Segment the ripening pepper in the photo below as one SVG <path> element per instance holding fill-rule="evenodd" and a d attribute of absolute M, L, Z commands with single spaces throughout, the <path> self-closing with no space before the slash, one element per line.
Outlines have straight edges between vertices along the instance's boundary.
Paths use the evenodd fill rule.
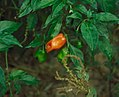
<path fill-rule="evenodd" d="M 46 49 L 47 53 L 53 50 L 55 50 L 59 49 L 66 43 L 66 39 L 64 35 L 62 34 L 64 33 L 61 33 L 59 34 L 51 40 L 46 44 Z"/>

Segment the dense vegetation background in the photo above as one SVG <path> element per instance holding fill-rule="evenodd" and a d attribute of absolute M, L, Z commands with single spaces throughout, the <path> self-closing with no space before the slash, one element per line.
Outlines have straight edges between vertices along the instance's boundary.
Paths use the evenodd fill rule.
<path fill-rule="evenodd" d="M 0 97 L 80 97 L 119 97 L 119 17 L 119 0 L 0 0 Z M 67 42 L 63 47 L 52 51 L 48 53 L 45 48 L 48 41 L 49 41 L 58 35 L 59 33 L 63 33 L 66 38 Z M 66 66 L 62 61 L 67 54 L 70 58 L 65 59 L 68 65 Z M 59 75 L 60 75 L 59 79 L 55 78 Z M 68 79 L 61 79 L 61 77 L 66 78 Z M 83 66 L 81 64 L 80 59 L 81 59 Z M 73 71 L 72 75 L 69 73 Z M 67 70 L 69 66 L 69 71 Z M 58 70 L 58 75 L 56 72 Z M 86 71 L 83 73 L 82 71 Z M 78 83 L 82 83 L 81 85 Z M 83 91 L 82 86 L 84 89 Z"/>

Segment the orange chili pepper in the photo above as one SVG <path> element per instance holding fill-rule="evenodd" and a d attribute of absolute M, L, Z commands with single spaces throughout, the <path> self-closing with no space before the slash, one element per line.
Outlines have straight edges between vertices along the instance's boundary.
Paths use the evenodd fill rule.
<path fill-rule="evenodd" d="M 59 34 L 51 40 L 46 44 L 46 49 L 47 53 L 53 50 L 55 50 L 59 49 L 66 43 L 66 39 L 64 35 L 61 33 Z"/>

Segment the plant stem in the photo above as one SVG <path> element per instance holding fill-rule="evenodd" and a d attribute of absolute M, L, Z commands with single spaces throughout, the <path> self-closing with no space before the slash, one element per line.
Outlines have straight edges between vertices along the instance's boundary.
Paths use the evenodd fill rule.
<path fill-rule="evenodd" d="M 10 83 L 9 83 L 10 95 L 10 97 L 13 97 L 12 89 Z"/>
<path fill-rule="evenodd" d="M 8 63 L 8 56 L 7 58 L 8 54 L 8 51 L 5 52 L 5 58 L 6 66 L 7 76 L 9 73 L 8 68 L 9 70 Z"/>
<path fill-rule="evenodd" d="M 10 91 L 10 97 L 13 97 L 12 90 L 11 86 L 8 80 L 9 72 L 8 59 L 8 50 L 6 50 L 5 55 L 5 60 L 6 66 L 7 78 L 8 84 Z"/>

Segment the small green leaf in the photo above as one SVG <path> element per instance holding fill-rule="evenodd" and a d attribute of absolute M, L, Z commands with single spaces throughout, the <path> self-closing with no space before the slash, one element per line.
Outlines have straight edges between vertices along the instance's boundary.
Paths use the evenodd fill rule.
<path fill-rule="evenodd" d="M 93 16 L 93 11 L 89 9 L 87 12 L 87 17 L 90 18 Z"/>
<path fill-rule="evenodd" d="M 8 47 L 14 45 L 18 45 L 19 47 L 23 47 L 22 46 L 14 36 L 9 34 L 2 34 L 0 37 L 1 44 L 2 43 L 6 45 L 8 45 Z"/>
<path fill-rule="evenodd" d="M 54 30 L 51 35 L 51 37 L 54 37 L 59 34 L 60 31 L 62 26 L 62 21 L 60 17 L 59 19 L 55 25 Z"/>
<path fill-rule="evenodd" d="M 75 6 L 75 10 L 76 10 L 84 14 L 88 13 L 87 12 L 87 10 L 85 6 L 81 4 Z"/>
<path fill-rule="evenodd" d="M 54 9 L 52 14 L 52 18 L 53 17 L 59 13 L 63 8 L 65 5 L 63 2 L 60 2 Z"/>
<path fill-rule="evenodd" d="M 89 90 L 89 92 L 86 97 L 97 97 L 97 93 L 95 89 L 96 88 L 91 87 Z"/>
<path fill-rule="evenodd" d="M 62 20 L 61 19 L 61 17 L 59 15 L 52 17 L 52 14 L 50 14 L 47 18 L 46 20 L 43 28 L 45 28 L 50 24 L 54 25 L 58 20 Z M 59 18 L 60 19 L 58 19 L 58 18 Z"/>
<path fill-rule="evenodd" d="M 9 75 L 9 80 L 13 83 L 14 87 L 15 88 L 17 93 L 20 92 L 21 88 L 21 86 L 26 85 L 37 85 L 39 82 L 40 81 L 31 75 L 27 74 L 27 72 L 20 70 L 13 70 Z"/>
<path fill-rule="evenodd" d="M 11 72 L 9 76 L 9 79 L 12 80 L 21 78 L 21 76 L 26 74 L 27 73 L 21 70 L 15 70 Z"/>
<path fill-rule="evenodd" d="M 69 46 L 69 51 L 71 55 L 74 55 L 81 58 L 82 62 L 84 60 L 83 55 L 83 54 L 80 49 L 78 49 L 72 45 L 70 43 Z M 82 67 L 80 65 L 79 60 L 78 60 L 71 58 L 71 59 L 74 64 L 74 66 L 80 66 L 80 70 Z"/>
<path fill-rule="evenodd" d="M 16 94 L 20 93 L 22 87 L 21 86 L 19 83 L 19 81 L 15 81 L 17 82 L 14 82 L 14 87 L 16 91 Z"/>
<path fill-rule="evenodd" d="M 108 58 L 109 59 L 111 60 L 112 58 L 113 52 L 112 47 L 108 39 L 107 39 L 103 37 L 99 42 L 99 48 Z"/>
<path fill-rule="evenodd" d="M 60 31 L 62 26 L 62 19 L 59 15 L 59 17 L 57 17 L 57 21 L 54 21 L 54 24 L 53 22 L 49 29 L 48 34 L 48 36 L 52 38 L 56 36 Z"/>
<path fill-rule="evenodd" d="M 4 72 L 2 68 L 0 66 L 0 97 L 3 97 L 5 94 L 7 90 L 6 84 L 5 81 L 6 83 Z"/>
<path fill-rule="evenodd" d="M 107 25 L 102 23 L 96 23 L 95 26 L 96 26 L 100 36 L 104 36 L 107 40 L 109 36 L 108 32 L 109 34 L 108 28 L 107 30 Z"/>
<path fill-rule="evenodd" d="M 50 24 L 53 19 L 51 13 L 47 18 L 46 20 L 43 28 L 45 28 Z"/>
<path fill-rule="evenodd" d="M 113 14 L 106 12 L 102 12 L 95 15 L 97 16 L 95 17 L 98 21 L 107 22 L 112 22 L 119 21 L 119 18 L 118 18 Z"/>
<path fill-rule="evenodd" d="M 34 11 L 38 9 L 42 9 L 52 5 L 54 4 L 54 0 L 41 0 L 40 2 L 37 0 L 36 0 L 35 4 L 32 6 L 33 10 Z M 34 1 L 35 0 L 33 0 L 33 1 Z"/>
<path fill-rule="evenodd" d="M 78 12 L 76 12 L 74 11 L 71 15 L 67 16 L 67 18 L 80 19 L 82 19 L 82 15 Z"/>
<path fill-rule="evenodd" d="M 32 48 L 40 46 L 43 44 L 41 36 L 38 34 L 34 37 L 36 38 L 27 46 L 25 47 L 27 48 L 34 47 Z"/>
<path fill-rule="evenodd" d="M 14 21 L 9 21 L 3 20 L 5 21 L 0 21 L 0 34 L 2 34 L 4 32 L 8 32 L 10 34 L 18 30 L 18 29 L 21 25 L 21 23 L 13 22 Z"/>
<path fill-rule="evenodd" d="M 30 75 L 23 75 L 20 80 L 22 80 L 22 82 L 26 85 L 37 85 L 39 81 L 34 77 Z"/>
<path fill-rule="evenodd" d="M 81 30 L 83 38 L 84 38 L 88 45 L 91 49 L 93 52 L 96 48 L 98 43 L 99 38 L 98 31 L 94 24 L 91 24 L 93 23 L 86 21 L 88 22 L 83 22 L 81 26 Z"/>
<path fill-rule="evenodd" d="M 102 0 L 104 1 L 100 0 L 97 0 L 98 4 L 99 7 L 100 5 L 101 10 L 107 12 L 115 13 L 117 10 L 118 6 L 117 2 L 118 4 L 118 0 Z"/>
<path fill-rule="evenodd" d="M 31 0 L 31 6 L 33 10 L 33 11 L 37 10 L 39 5 L 40 5 L 41 0 Z"/>
<path fill-rule="evenodd" d="M 6 51 L 7 49 L 11 47 L 11 46 L 4 44 L 0 42 L 0 53 L 2 51 Z"/>
<path fill-rule="evenodd" d="M 38 21 L 38 19 L 37 14 L 33 13 L 35 14 L 30 14 L 27 18 L 27 29 L 29 30 L 33 30 L 33 27 L 34 29 Z"/>
<path fill-rule="evenodd" d="M 30 13 L 32 10 L 30 2 L 30 0 L 24 0 L 24 2 L 23 2 L 21 7 L 20 8 L 19 13 L 19 17 L 22 17 Z"/>

